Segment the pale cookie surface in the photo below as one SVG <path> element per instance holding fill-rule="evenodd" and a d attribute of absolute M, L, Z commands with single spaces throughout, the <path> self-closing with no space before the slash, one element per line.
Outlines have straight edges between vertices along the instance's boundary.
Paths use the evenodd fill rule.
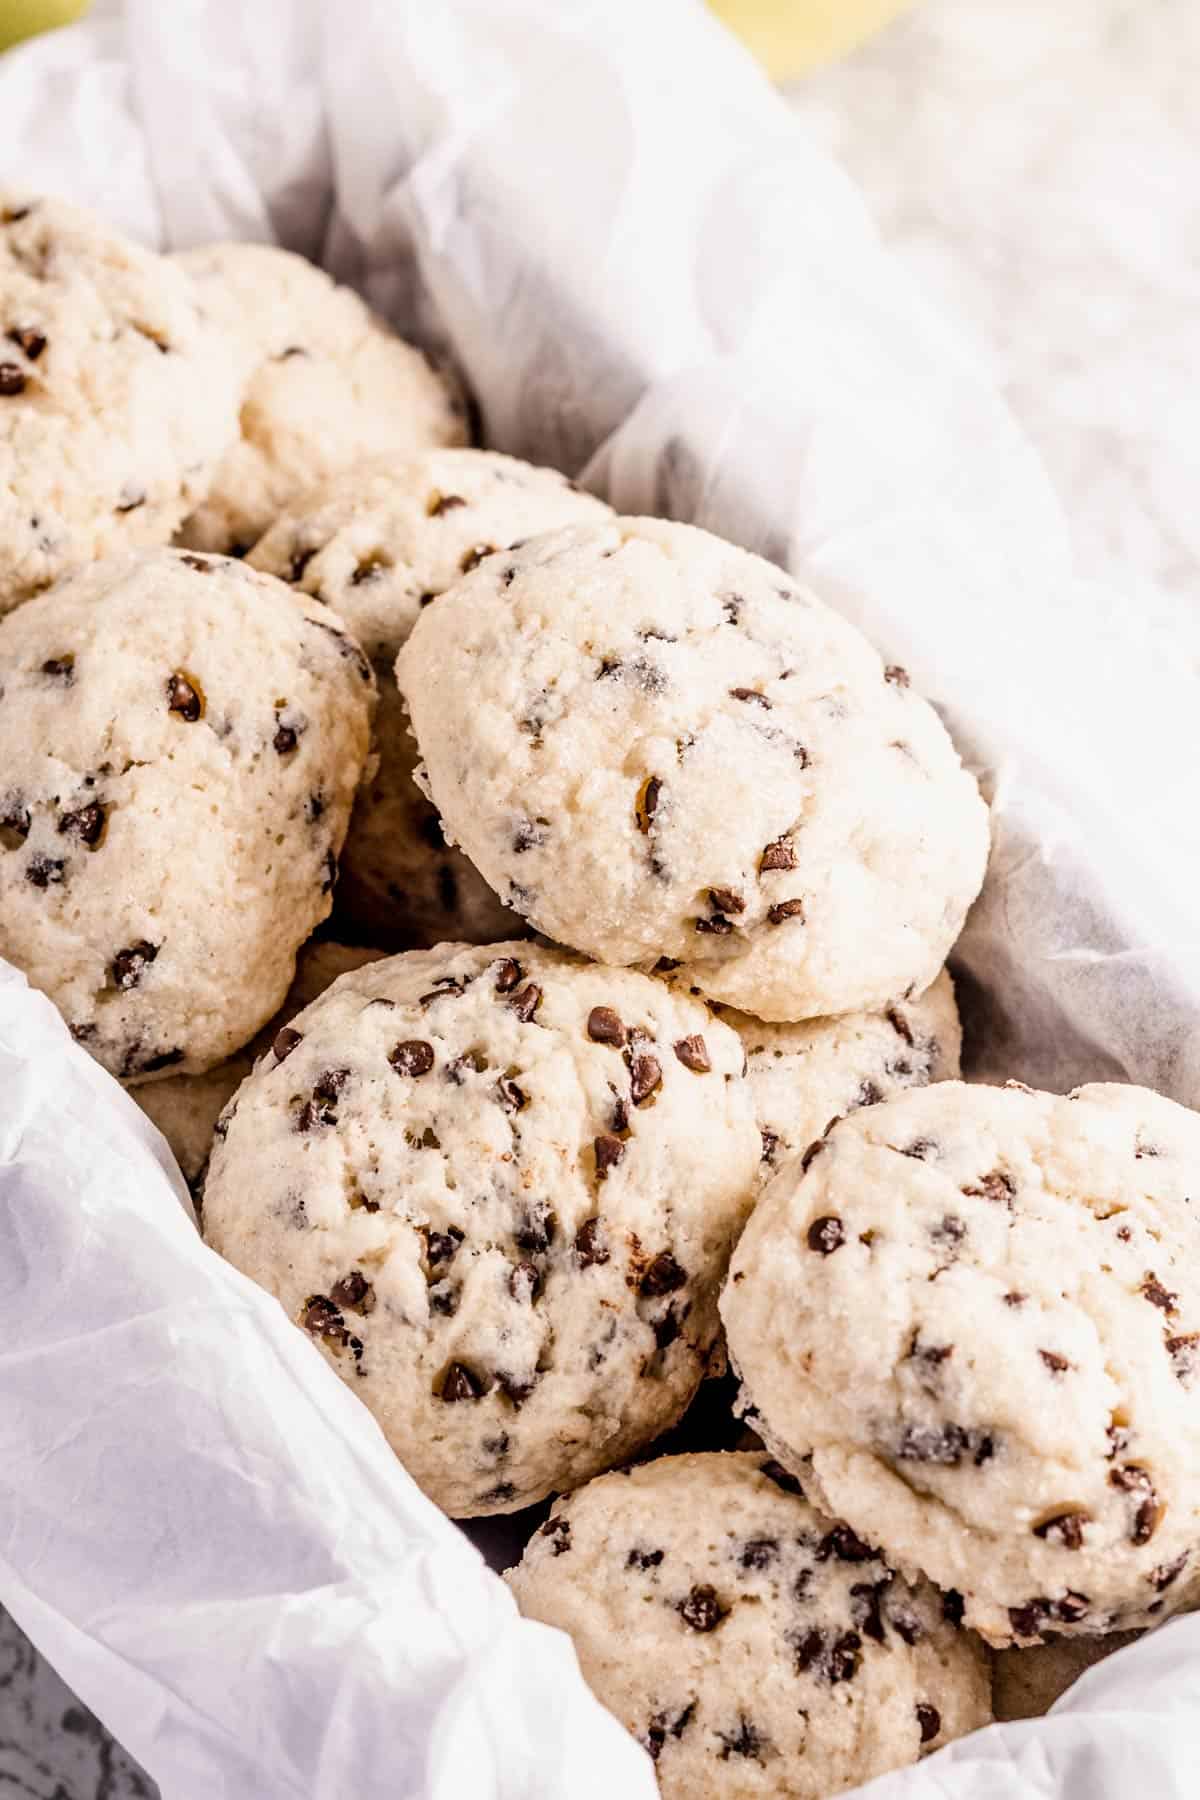
<path fill-rule="evenodd" d="M 701 991 L 765 1018 L 792 1020 L 879 1006 L 934 980 L 982 879 L 988 844 L 987 810 L 935 713 L 851 626 L 770 564 L 691 526 L 622 518 L 559 532 L 486 560 L 420 618 L 397 664 L 431 791 L 447 829 L 506 901 L 544 933 L 615 965 L 676 958 Z"/>
<path fill-rule="evenodd" d="M 1200 1185 L 1200 1116 L 1136 1086 L 1091 1085 L 1068 1097 L 945 1082 L 852 1115 L 768 1187 L 739 1246 L 721 1304 L 730 1352 L 764 1440 L 803 1477 L 806 1489 L 902 1566 L 919 1569 L 964 1597 L 966 1621 L 996 1645 L 1054 1634 L 1095 1634 L 1153 1624 L 1184 1601 L 1200 1541 L 1200 1249 L 1192 1199 Z"/>
<path fill-rule="evenodd" d="M 46 588 L 67 571 L 100 556 L 166 540 L 206 491 L 217 460 L 237 435 L 237 371 L 218 334 L 204 322 L 188 279 L 167 260 L 133 244 L 91 214 L 57 200 L 0 192 L 0 614 Z"/>
<path fill-rule="evenodd" d="M 243 553 L 253 545 L 283 507 L 298 494 L 364 458 L 383 453 L 405 454 L 427 444 L 462 443 L 467 435 L 460 396 L 451 382 L 433 369 L 421 353 L 394 334 L 357 296 L 301 257 L 265 244 L 217 244 L 181 253 L 170 259 L 192 278 L 202 308 L 225 335 L 244 375 L 239 438 L 220 461 L 206 499 L 186 521 L 179 540 L 196 548 Z"/>
<path fill-rule="evenodd" d="M 454 940 L 489 942 L 521 932 L 523 922 L 503 905 L 466 856 L 446 845 L 435 810 L 412 779 L 418 753 L 395 682 L 394 661 L 421 611 L 485 554 L 568 522 L 609 517 L 609 509 L 558 474 L 497 453 L 465 449 L 431 449 L 403 462 L 389 459 L 345 471 L 337 480 L 288 509 L 253 550 L 248 561 L 322 599 L 341 613 L 375 664 L 381 702 L 375 730 L 379 769 L 357 800 L 341 864 L 338 910 L 360 928 L 408 947 Z"/>
<path fill-rule="evenodd" d="M 763 1454 L 706 1454 L 668 1457 L 595 1481 L 557 1505 L 508 1578 L 523 1614 L 566 1630 L 573 1639 L 585 1680 L 653 1757 L 661 1792 L 673 1800 L 744 1800 L 772 1796 L 819 1800 L 905 1764 L 990 1721 L 987 1667 L 977 1642 L 945 1619 L 941 1598 L 927 1581 L 905 1581 L 845 1525 L 814 1510 L 782 1468 Z"/>
<path fill-rule="evenodd" d="M 793 1024 L 769 1024 L 731 1008 L 716 1006 L 717 1015 L 739 1033 L 747 1055 L 747 1075 L 763 1140 L 761 1179 L 766 1182 L 807 1149 L 837 1118 L 893 1098 L 908 1089 L 960 1076 L 961 1031 L 951 978 L 945 970 L 925 992 L 877 1013 L 856 1013 Z"/>
<path fill-rule="evenodd" d="M 330 610 L 235 562 L 163 549 L 95 562 L 0 623 L 0 952 L 55 1001 L 77 1039 L 110 1070 L 124 1079 L 210 1068 L 249 1040 L 279 1006 L 293 976 L 296 949 L 326 914 L 354 791 L 368 752 L 373 683 L 365 658 Z"/>
<path fill-rule="evenodd" d="M 164 1135 L 184 1177 L 194 1193 L 199 1186 L 207 1164 L 219 1115 L 262 1055 L 271 1049 L 279 1030 L 342 975 L 377 959 L 380 952 L 341 945 L 333 941 L 311 940 L 298 954 L 295 977 L 281 1008 L 243 1050 L 202 1074 L 170 1076 L 134 1087 L 131 1095 Z"/>
<path fill-rule="evenodd" d="M 294 1021 L 237 1095 L 222 1124 L 205 1187 L 205 1233 L 214 1247 L 277 1296 L 371 1409 L 409 1472 L 443 1509 L 458 1516 L 515 1510 L 624 1459 L 675 1422 L 698 1385 L 717 1332 L 716 1294 L 751 1195 L 759 1149 L 736 1036 L 699 1006 L 644 975 L 589 966 L 557 950 L 522 943 L 405 953 L 351 974 Z"/>

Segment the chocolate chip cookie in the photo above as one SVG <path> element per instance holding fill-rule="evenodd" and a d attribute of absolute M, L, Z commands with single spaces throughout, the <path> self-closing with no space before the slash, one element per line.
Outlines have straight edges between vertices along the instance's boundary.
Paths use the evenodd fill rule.
<path fill-rule="evenodd" d="M 190 282 L 171 262 L 135 245 L 92 214 L 61 201 L 2 190 L 0 194 L 0 615 L 49 586 L 62 574 L 99 556 L 166 540 L 207 490 L 217 459 L 236 438 L 238 373 L 222 339 L 203 320 Z"/>
<path fill-rule="evenodd" d="M 456 940 L 486 942 L 520 933 L 522 921 L 501 902 L 467 858 L 446 844 L 436 811 L 411 779 L 418 755 L 392 673 L 395 658 L 423 609 L 491 551 L 572 521 L 604 518 L 610 509 L 559 474 L 495 453 L 464 449 L 431 449 L 403 461 L 384 459 L 346 471 L 325 488 L 285 511 L 247 560 L 331 604 L 349 624 L 375 665 L 381 702 L 376 727 L 378 772 L 358 796 L 343 856 L 337 910 L 363 931 L 406 948 Z"/>
<path fill-rule="evenodd" d="M 783 1467 L 762 1454 L 712 1453 L 668 1457 L 594 1481 L 555 1507 L 508 1578 L 523 1614 L 568 1631 L 591 1689 L 650 1752 L 663 1796 L 686 1800 L 781 1797 L 820 1800 L 907 1763 L 990 1721 L 988 1672 L 978 1643 L 948 1618 L 940 1595 L 924 1580 L 907 1581 L 845 1523 L 818 1513 Z"/>
<path fill-rule="evenodd" d="M 347 976 L 285 1028 L 223 1116 L 205 1185 L 204 1226 L 209 1243 L 274 1294 L 374 1414 L 408 1471 L 444 1510 L 458 1516 L 511 1512 L 627 1458 L 680 1417 L 703 1375 L 717 1332 L 716 1293 L 751 1200 L 760 1147 L 735 1034 L 686 997 L 637 972 L 602 969 L 550 948 L 516 943 L 404 953 Z"/>
<path fill-rule="evenodd" d="M 739 1033 L 746 1051 L 747 1072 L 762 1138 L 761 1180 L 765 1183 L 823 1134 L 833 1121 L 862 1107 L 878 1104 L 909 1089 L 960 1076 L 961 1030 L 951 977 L 945 970 L 923 994 L 898 1001 L 883 1011 L 787 1024 L 769 1024 L 737 1010 L 712 1003 L 717 1016 Z"/>
<path fill-rule="evenodd" d="M 848 623 L 770 564 L 691 526 L 622 518 L 563 530 L 487 558 L 419 619 L 396 664 L 430 787 L 446 828 L 505 901 L 543 933 L 615 965 L 676 959 L 703 993 L 767 1019 L 787 1021 L 881 1007 L 934 981 L 982 879 L 988 846 L 987 809 L 936 714 Z"/>
<path fill-rule="evenodd" d="M 918 1569 L 961 1595 L 965 1620 L 996 1645 L 1151 1626 L 1185 1601 L 1200 1546 L 1200 1273 L 1195 1198 L 1200 1186 L 1200 1117 L 1136 1086 L 1089 1085 L 1070 1097 L 943 1082 L 844 1119 L 768 1187 L 739 1246 L 721 1304 L 728 1342 L 755 1428 L 820 1501 L 903 1568 Z"/>
<path fill-rule="evenodd" d="M 192 280 L 201 308 L 222 334 L 242 373 L 240 432 L 215 471 L 206 498 L 186 521 L 178 540 L 192 547 L 241 554 L 250 549 L 285 504 L 353 463 L 379 453 L 405 454 L 426 444 L 466 442 L 467 432 L 462 400 L 455 383 L 432 368 L 421 353 L 395 335 L 358 297 L 304 258 L 266 244 L 221 243 L 178 254 L 170 260 Z"/>
<path fill-rule="evenodd" d="M 293 975 L 297 948 L 327 914 L 353 795 L 368 754 L 374 678 L 363 654 L 330 610 L 238 562 L 161 549 L 96 562 L 0 621 L 0 952 L 55 1001 L 78 1041 L 123 1080 L 205 1071 L 245 1044 L 280 1005 Z"/>

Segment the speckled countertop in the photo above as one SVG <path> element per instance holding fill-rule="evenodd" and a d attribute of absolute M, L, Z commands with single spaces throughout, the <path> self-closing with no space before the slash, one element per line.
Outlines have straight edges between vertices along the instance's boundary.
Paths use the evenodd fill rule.
<path fill-rule="evenodd" d="M 1195 503 L 1200 417 L 1200 133 L 1193 79 L 1200 62 L 1200 5 L 1184 0 L 928 0 L 846 61 L 795 87 L 790 98 L 811 132 L 837 155 L 865 190 L 886 238 L 972 338 L 1046 462 L 1070 518 L 1081 572 L 1114 590 L 1200 671 L 1200 512 Z M 0 1800 L 142 1800 L 156 1789 L 66 1690 L 0 1608 Z"/>

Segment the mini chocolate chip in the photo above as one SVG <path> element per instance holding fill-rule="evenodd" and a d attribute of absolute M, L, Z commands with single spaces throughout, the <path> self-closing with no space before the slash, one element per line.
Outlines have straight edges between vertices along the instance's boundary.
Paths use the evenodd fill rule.
<path fill-rule="evenodd" d="M 92 802 L 79 809 L 63 814 L 58 824 L 58 833 L 66 835 L 73 835 L 90 848 L 95 848 L 101 839 L 106 821 L 105 809 L 98 802 Z"/>
<path fill-rule="evenodd" d="M 39 331 L 30 327 L 15 327 L 8 330 L 7 339 L 17 345 L 31 362 L 37 362 L 46 347 L 47 338 Z"/>
<path fill-rule="evenodd" d="M 826 1256 L 836 1251 L 845 1241 L 845 1229 L 841 1219 L 833 1215 L 825 1215 L 817 1219 L 809 1226 L 806 1236 L 808 1247 L 812 1250 Z"/>
<path fill-rule="evenodd" d="M 286 755 L 296 751 L 298 740 L 298 734 L 295 728 L 280 723 L 274 735 L 273 742 L 273 747 L 279 755 Z"/>
<path fill-rule="evenodd" d="M 699 933 L 713 935 L 729 935 L 734 929 L 732 922 L 721 914 L 717 914 L 710 917 L 698 917 L 695 921 L 695 930 Z"/>
<path fill-rule="evenodd" d="M 574 1249 L 581 1267 L 606 1264 L 610 1257 L 609 1251 L 600 1240 L 601 1232 L 600 1221 L 597 1216 L 585 1221 L 577 1231 L 574 1242 Z"/>
<path fill-rule="evenodd" d="M 1015 1291 L 1010 1291 L 1003 1296 L 1004 1304 L 1014 1308 L 1025 1304 L 1028 1298 L 1026 1294 Z"/>
<path fill-rule="evenodd" d="M 557 1515 L 546 1520 L 540 1528 L 540 1534 L 552 1539 L 552 1553 L 556 1557 L 569 1551 L 571 1547 L 571 1521 Z"/>
<path fill-rule="evenodd" d="M 775 1459 L 769 1458 L 759 1464 L 759 1473 L 783 1491 L 803 1498 L 803 1490 L 797 1478 Z"/>
<path fill-rule="evenodd" d="M 520 1262 L 512 1268 L 509 1278 L 509 1287 L 513 1299 L 522 1304 L 532 1304 L 540 1289 L 541 1279 L 539 1272 L 533 1264 L 528 1262 Z"/>
<path fill-rule="evenodd" d="M 1186 1384 L 1195 1372 L 1200 1351 L 1200 1333 L 1189 1333 L 1167 1337 L 1164 1341 L 1166 1349 L 1171 1359 L 1174 1373 L 1177 1379 Z"/>
<path fill-rule="evenodd" d="M 963 1241 L 967 1234 L 967 1228 L 962 1219 L 955 1215 L 947 1214 L 937 1223 L 929 1228 L 929 1235 L 934 1244 L 953 1250 Z"/>
<path fill-rule="evenodd" d="M 512 1114 L 522 1111 L 528 1103 L 528 1098 L 524 1090 L 510 1077 L 502 1076 L 497 1079 L 495 1092 L 498 1102 L 505 1111 Z"/>
<path fill-rule="evenodd" d="M 119 514 L 127 514 L 142 507 L 145 503 L 147 498 L 145 489 L 127 481 L 122 488 L 114 509 Z"/>
<path fill-rule="evenodd" d="M 282 1062 L 303 1040 L 303 1034 L 288 1026 L 283 1026 L 277 1033 L 273 1041 L 273 1052 L 278 1062 Z"/>
<path fill-rule="evenodd" d="M 289 580 L 292 584 L 299 582 L 316 553 L 316 547 L 300 549 L 293 553 L 290 562 Z"/>
<path fill-rule="evenodd" d="M 647 1550 L 635 1547 L 628 1552 L 625 1564 L 626 1568 L 636 1568 L 644 1571 L 653 1568 L 660 1567 L 664 1560 L 665 1552 L 662 1548 Z"/>
<path fill-rule="evenodd" d="M 1040 1637 L 1043 1620 L 1045 1616 L 1043 1604 L 1036 1599 L 1023 1606 L 1007 1608 L 1011 1627 L 1018 1638 L 1035 1639 Z"/>
<path fill-rule="evenodd" d="M 689 1277 L 670 1252 L 661 1252 L 652 1259 L 645 1269 L 638 1284 L 640 1293 L 649 1297 L 660 1297 L 676 1291 L 685 1285 Z"/>
<path fill-rule="evenodd" d="M 613 1132 L 621 1133 L 629 1130 L 629 1111 L 625 1100 L 618 1096 L 615 1100 L 612 1109 L 610 1120 L 610 1127 Z"/>
<path fill-rule="evenodd" d="M 151 1073 L 175 1066 L 184 1060 L 183 1049 L 173 1048 L 168 1050 L 141 1056 L 130 1066 L 122 1070 L 123 1074 L 142 1073 Z"/>
<path fill-rule="evenodd" d="M 436 979 L 434 988 L 419 997 L 418 1004 L 425 1009 L 437 1001 L 448 998 L 459 998 L 465 991 L 465 984 L 456 977 L 444 976 Z"/>
<path fill-rule="evenodd" d="M 314 1097 L 331 1106 L 335 1105 L 352 1072 L 346 1068 L 332 1068 L 322 1071 L 314 1087 Z"/>
<path fill-rule="evenodd" d="M 917 1702 L 915 1708 L 920 1736 L 920 1743 L 925 1744 L 931 1742 L 938 1736 L 941 1729 L 941 1716 L 937 1708 L 927 1703 Z"/>
<path fill-rule="evenodd" d="M 75 658 L 72 653 L 59 657 L 48 659 L 41 664 L 41 673 L 65 687 L 73 686 L 75 675 Z"/>
<path fill-rule="evenodd" d="M 633 1056 L 630 1063 L 630 1094 L 633 1105 L 641 1107 L 662 1083 L 662 1069 L 658 1058 L 648 1052 Z"/>
<path fill-rule="evenodd" d="M 189 553 L 182 553 L 179 558 L 181 564 L 198 573 L 207 574 L 212 573 L 216 566 L 214 562 Z"/>
<path fill-rule="evenodd" d="M 1016 1184 L 1007 1174 L 999 1170 L 993 1170 L 982 1177 L 978 1183 L 963 1187 L 961 1191 L 968 1197 L 981 1197 L 993 1202 L 1011 1207 L 1016 1193 Z"/>
<path fill-rule="evenodd" d="M 1188 1563 L 1190 1553 L 1186 1549 L 1170 1563 L 1157 1566 L 1151 1573 L 1149 1579 L 1156 1591 L 1161 1592 L 1173 1583 Z"/>
<path fill-rule="evenodd" d="M 698 1632 L 709 1633 L 716 1629 L 728 1613 L 729 1609 L 722 1606 L 713 1587 L 707 1584 L 693 1586 L 686 1598 L 678 1604 L 677 1609 L 685 1623 Z"/>
<path fill-rule="evenodd" d="M 460 1284 L 447 1279 L 443 1279 L 431 1285 L 428 1290 L 428 1297 L 431 1310 L 439 1315 L 449 1317 L 454 1316 L 458 1309 L 461 1292 Z"/>
<path fill-rule="evenodd" d="M 739 1561 L 742 1568 L 748 1570 L 761 1570 L 767 1568 L 779 1554 L 780 1547 L 778 1538 L 764 1537 L 746 1540 L 743 1544 L 739 1553 Z"/>
<path fill-rule="evenodd" d="M 604 1006 L 594 1006 L 589 1013 L 587 1023 L 587 1035 L 593 1041 L 623 1048 L 627 1040 L 626 1029 L 619 1016 L 612 1008 Z"/>
<path fill-rule="evenodd" d="M 885 1642 L 885 1630 L 882 1609 L 882 1603 L 893 1578 L 890 1571 L 883 1580 L 873 1583 L 866 1582 L 853 1584 L 850 1588 L 852 1621 L 862 1634 L 878 1643 Z"/>
<path fill-rule="evenodd" d="M 796 859 L 794 847 L 788 838 L 782 837 L 766 845 L 761 854 L 759 865 L 760 873 L 790 870 L 796 868 Z"/>
<path fill-rule="evenodd" d="M 760 1135 L 762 1148 L 760 1161 L 769 1164 L 773 1164 L 780 1139 L 778 1134 L 767 1128 L 760 1128 Z"/>
<path fill-rule="evenodd" d="M 338 1307 L 354 1311 L 366 1316 L 375 1308 L 375 1292 L 372 1285 L 359 1270 L 352 1270 L 330 1288 L 330 1298 Z"/>
<path fill-rule="evenodd" d="M 745 687 L 738 687 L 729 690 L 730 696 L 744 703 L 752 703 L 770 711 L 771 703 L 767 697 L 757 690 Z"/>
<path fill-rule="evenodd" d="M 542 818 L 521 820 L 512 836 L 512 851 L 517 854 L 523 854 L 533 848 L 542 847 L 546 841 L 550 821 Z"/>
<path fill-rule="evenodd" d="M 818 1561 L 827 1561 L 833 1555 L 839 1562 L 858 1563 L 875 1560 L 877 1553 L 860 1539 L 850 1526 L 844 1522 L 837 1522 L 820 1542 L 817 1552 Z"/>
<path fill-rule="evenodd" d="M 1135 1509 L 1133 1522 L 1129 1534 L 1131 1542 L 1136 1546 L 1144 1545 L 1153 1536 L 1162 1516 L 1162 1509 L 1148 1471 L 1137 1465 L 1125 1465 L 1110 1471 L 1109 1482 L 1117 1490 L 1142 1496 Z"/>
<path fill-rule="evenodd" d="M 542 1253 L 549 1249 L 557 1231 L 557 1216 L 545 1201 L 538 1200 L 527 1207 L 514 1230 L 514 1240 L 520 1248 L 531 1254 Z"/>
<path fill-rule="evenodd" d="M 602 1180 L 606 1178 L 610 1170 L 621 1162 L 625 1152 L 625 1146 L 620 1138 L 609 1134 L 601 1134 L 594 1139 L 594 1150 L 597 1179 Z"/>
<path fill-rule="evenodd" d="M 523 972 L 520 963 L 513 959 L 505 958 L 496 966 L 495 991 L 499 993 L 510 993 L 522 979 Z"/>
<path fill-rule="evenodd" d="M 478 1378 L 462 1363 L 452 1361 L 443 1379 L 440 1394 L 442 1400 L 449 1403 L 479 1399 L 483 1392 L 483 1387 Z"/>
<path fill-rule="evenodd" d="M 1146 1299 L 1169 1315 L 1175 1312 L 1178 1295 L 1165 1289 L 1153 1273 L 1147 1272 L 1140 1291 Z"/>
<path fill-rule="evenodd" d="M 941 1426 L 925 1425 L 909 1425 L 902 1430 L 895 1454 L 902 1460 L 956 1468 L 969 1455 L 977 1467 L 990 1460 L 994 1452 L 994 1442 L 989 1434 L 966 1429 L 952 1422 Z"/>
<path fill-rule="evenodd" d="M 16 397 L 23 393 L 27 384 L 27 377 L 19 365 L 4 360 L 0 365 L 0 397 Z"/>
<path fill-rule="evenodd" d="M 355 587 L 375 581 L 384 573 L 389 564 L 380 557 L 371 556 L 358 563 L 350 577 L 350 586 Z"/>
<path fill-rule="evenodd" d="M 334 1126 L 337 1121 L 336 1112 L 331 1104 L 314 1097 L 307 1100 L 296 1117 L 295 1130 L 301 1134 L 308 1134 L 326 1127 Z"/>
<path fill-rule="evenodd" d="M 913 1159 L 925 1161 L 935 1159 L 939 1152 L 939 1146 L 935 1139 L 924 1137 L 918 1137 L 905 1147 L 897 1147 L 900 1153 Z"/>
<path fill-rule="evenodd" d="M 660 800 L 663 784 L 659 778 L 652 776 L 644 783 L 635 807 L 635 817 L 638 830 L 644 834 L 648 833 Z"/>
<path fill-rule="evenodd" d="M 202 716 L 204 709 L 203 697 L 197 685 L 177 670 L 168 677 L 165 688 L 169 711 L 188 723 L 197 722 Z"/>
<path fill-rule="evenodd" d="M 304 1329 L 316 1336 L 327 1338 L 344 1345 L 347 1337 L 341 1313 L 329 1298 L 323 1295 L 313 1295 L 308 1298 L 301 1311 L 300 1322 Z"/>
<path fill-rule="evenodd" d="M 542 989 L 531 982 L 510 997 L 508 1004 L 522 1023 L 531 1022 L 543 998 Z"/>
<path fill-rule="evenodd" d="M 1085 1525 L 1091 1522 L 1091 1515 L 1085 1511 L 1070 1510 L 1056 1514 L 1033 1527 L 1033 1535 L 1044 1540 L 1053 1538 L 1067 1550 L 1078 1551 L 1083 1547 L 1083 1530 Z"/>
<path fill-rule="evenodd" d="M 924 1630 L 920 1621 L 915 1615 L 889 1611 L 889 1622 L 903 1642 L 912 1647 L 923 1638 Z M 957 1625 L 961 1624 L 961 1612 L 959 1618 L 951 1622 Z M 957 1597 L 961 1606 L 961 1595 Z"/>
<path fill-rule="evenodd" d="M 1039 1349 L 1038 1354 L 1043 1362 L 1053 1375 L 1057 1376 L 1066 1372 L 1071 1366 L 1069 1360 L 1061 1354 L 1043 1349 Z"/>
<path fill-rule="evenodd" d="M 771 923 L 777 925 L 793 918 L 804 919 L 804 905 L 802 899 L 794 897 L 772 905 L 768 910 L 768 918 Z"/>
<path fill-rule="evenodd" d="M 431 517 L 441 517 L 450 511 L 467 505 L 466 499 L 462 496 L 453 493 L 444 495 L 434 490 L 428 498 L 426 508 L 427 515 Z"/>
<path fill-rule="evenodd" d="M 740 914 L 745 911 L 746 902 L 743 896 L 734 889 L 726 887 L 709 888 L 709 902 L 711 907 L 719 913 L 726 914 Z"/>
<path fill-rule="evenodd" d="M 908 673 L 901 665 L 890 665 L 885 668 L 884 675 L 885 681 L 902 688 L 910 686 L 910 678 Z"/>
<path fill-rule="evenodd" d="M 450 1226 L 445 1233 L 427 1229 L 425 1234 L 427 1259 L 431 1267 L 453 1259 L 464 1237 L 462 1230 L 454 1226 Z"/>
<path fill-rule="evenodd" d="M 698 1034 L 694 1034 L 677 1041 L 673 1045 L 674 1052 L 679 1061 L 688 1069 L 697 1073 L 711 1072 L 712 1064 L 704 1037 Z"/>
<path fill-rule="evenodd" d="M 424 1076 L 434 1067 L 435 1053 L 432 1044 L 423 1040 L 406 1040 L 397 1043 L 389 1053 L 388 1061 L 397 1073 L 414 1079 Z"/>
<path fill-rule="evenodd" d="M 902 1040 L 911 1047 L 914 1043 L 914 1034 L 908 1021 L 895 1007 L 887 1008 L 886 1016 L 889 1023 Z"/>
<path fill-rule="evenodd" d="M 459 567 L 462 573 L 466 574 L 473 570 L 486 557 L 496 551 L 497 546 L 489 543 L 478 543 L 467 550 L 460 559 Z"/>
<path fill-rule="evenodd" d="M 112 985 L 120 990 L 127 991 L 137 987 L 140 983 L 147 967 L 156 959 L 160 947 L 145 940 L 140 940 L 132 945 L 118 952 L 110 965 L 109 978 Z"/>
<path fill-rule="evenodd" d="M 26 840 L 31 829 L 32 819 L 30 812 L 19 799 L 9 799 L 7 812 L 0 815 L 0 848 L 8 850 L 18 849 Z"/>
<path fill-rule="evenodd" d="M 724 1747 L 719 1754 L 720 1760 L 727 1761 L 733 1756 L 751 1760 L 763 1766 L 767 1757 L 774 1754 L 774 1747 L 768 1736 L 743 1714 L 740 1714 L 735 1732 L 714 1731 Z"/>

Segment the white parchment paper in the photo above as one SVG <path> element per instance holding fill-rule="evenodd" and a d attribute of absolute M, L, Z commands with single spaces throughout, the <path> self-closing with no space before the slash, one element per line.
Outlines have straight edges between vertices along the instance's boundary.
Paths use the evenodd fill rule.
<path fill-rule="evenodd" d="M 311 0 L 130 0 L 0 61 L 0 174 L 92 203 L 145 241 L 176 246 L 227 235 L 280 239 L 354 281 L 404 330 L 453 351 L 476 390 L 490 443 L 582 474 L 622 508 L 693 519 L 788 564 L 852 617 L 937 701 L 993 798 L 996 850 L 958 957 L 976 1074 L 1064 1088 L 1081 1079 L 1128 1078 L 1200 1104 L 1198 697 L 1191 674 L 1159 662 L 1119 600 L 1073 580 L 1061 518 L 1037 464 L 949 324 L 933 315 L 881 249 L 854 190 L 812 147 L 752 66 L 690 0 L 365 0 L 341 8 Z M 141 1114 L 68 1038 L 51 1007 L 0 967 L 0 1592 L 18 1620 L 175 1800 L 636 1796 L 655 1792 L 649 1762 L 586 1693 L 565 1639 L 523 1621 L 476 1553 L 412 1486 L 363 1410 L 272 1301 L 203 1249 L 163 1145 Z M 1093 1669 L 1045 1722 L 991 1729 L 869 1789 L 880 1800 L 1119 1800 L 1135 1787 L 1162 1800 L 1193 1794 L 1200 1761 L 1200 1620 L 1185 1619 Z"/>

